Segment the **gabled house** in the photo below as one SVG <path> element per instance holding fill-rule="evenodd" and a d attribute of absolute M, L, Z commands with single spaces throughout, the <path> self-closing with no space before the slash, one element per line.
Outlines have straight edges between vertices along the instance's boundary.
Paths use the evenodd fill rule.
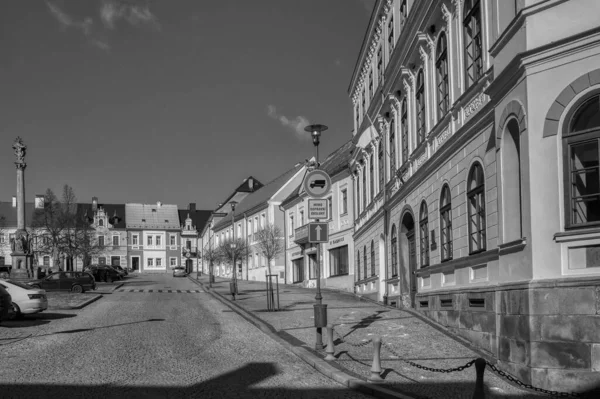
<path fill-rule="evenodd" d="M 320 168 L 330 176 L 332 183 L 331 189 L 326 197 L 328 204 L 328 220 L 319 220 L 328 222 L 329 240 L 321 245 L 321 286 L 354 292 L 354 252 L 353 231 L 354 227 L 353 218 L 353 181 L 348 167 L 348 163 L 355 149 L 354 143 L 350 140 L 333 152 L 321 163 Z M 308 242 L 308 223 L 315 220 L 308 220 L 308 202 L 309 198 L 301 183 L 281 204 L 280 208 L 284 213 L 285 222 L 286 260 L 286 283 L 296 284 L 312 288 L 316 286 L 317 272 L 317 246 Z"/>
<path fill-rule="evenodd" d="M 147 273 L 156 272 L 163 273 L 171 271 L 171 265 L 177 263 L 181 256 L 179 247 L 181 227 L 180 226 L 177 205 L 163 204 L 159 201 L 155 204 L 149 204 L 129 203 L 125 204 L 126 225 L 128 237 L 129 256 L 131 268 L 135 271 Z"/>
<path fill-rule="evenodd" d="M 211 216 L 212 210 L 196 210 L 196 203 L 190 203 L 187 210 L 178 210 L 179 214 L 181 229 L 181 252 L 180 265 L 185 267 L 187 273 L 198 272 L 201 264 L 201 232 L 208 220 Z M 177 266 L 173 264 L 169 266 Z"/>
<path fill-rule="evenodd" d="M 237 278 L 249 280 L 266 281 L 267 261 L 258 244 L 257 232 L 268 224 L 272 224 L 279 227 L 283 234 L 284 228 L 283 212 L 279 209 L 279 205 L 302 181 L 306 170 L 304 163 L 298 163 L 293 167 L 271 181 L 259 190 L 247 196 L 237 205 L 233 214 L 233 224 L 231 208 L 227 215 L 213 225 L 213 231 L 217 238 L 214 242 L 219 243 L 231 236 L 235 225 L 235 238 L 245 238 L 249 250 L 242 262 L 242 271 Z M 285 257 L 283 253 L 271 261 L 271 274 L 277 274 L 280 282 L 284 281 L 285 270 L 284 263 Z M 231 265 L 222 264 L 217 270 L 220 276 L 231 276 Z"/>

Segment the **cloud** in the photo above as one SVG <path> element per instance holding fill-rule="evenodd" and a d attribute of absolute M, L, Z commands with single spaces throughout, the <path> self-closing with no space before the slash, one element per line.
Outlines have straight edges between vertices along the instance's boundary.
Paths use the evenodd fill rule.
<path fill-rule="evenodd" d="M 361 2 L 362 4 L 368 13 L 370 16 L 372 12 L 375 4 L 375 0 L 359 0 L 360 4 Z"/>
<path fill-rule="evenodd" d="M 337 60 L 336 58 L 334 62 L 336 66 L 340 66 L 342 65 L 342 61 L 338 58 Z"/>
<path fill-rule="evenodd" d="M 50 11 L 55 18 L 61 25 L 62 28 L 65 29 L 71 27 L 79 29 L 83 32 L 85 36 L 89 36 L 92 32 L 93 21 L 92 18 L 87 17 L 82 20 L 78 21 L 66 13 L 62 10 L 55 4 L 46 1 L 46 3 Z"/>
<path fill-rule="evenodd" d="M 303 129 L 310 124 L 309 120 L 303 116 L 298 116 L 294 119 L 290 119 L 287 117 L 278 113 L 274 105 L 267 105 L 267 115 L 272 118 L 279 121 L 282 125 L 293 130 L 298 137 L 303 138 L 310 138 L 310 135 Z"/>
<path fill-rule="evenodd" d="M 112 29 L 116 29 L 116 22 L 121 19 L 126 21 L 130 24 L 134 26 L 145 24 L 149 25 L 157 29 L 160 29 L 160 25 L 156 16 L 152 14 L 148 7 L 140 5 L 124 3 L 117 0 L 104 0 L 100 9 L 100 19 L 107 28 Z"/>
<path fill-rule="evenodd" d="M 98 39 L 94 39 L 89 42 L 92 44 L 92 45 L 98 48 L 108 52 L 108 50 L 109 52 L 111 47 L 106 41 Z"/>

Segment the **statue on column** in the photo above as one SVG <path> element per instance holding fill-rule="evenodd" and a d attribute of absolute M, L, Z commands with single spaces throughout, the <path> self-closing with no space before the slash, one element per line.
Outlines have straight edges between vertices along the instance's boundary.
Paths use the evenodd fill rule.
<path fill-rule="evenodd" d="M 21 137 L 17 137 L 13 145 L 13 147 L 17 161 L 18 164 L 24 163 L 24 160 L 26 149 L 27 148 L 23 141 Z"/>

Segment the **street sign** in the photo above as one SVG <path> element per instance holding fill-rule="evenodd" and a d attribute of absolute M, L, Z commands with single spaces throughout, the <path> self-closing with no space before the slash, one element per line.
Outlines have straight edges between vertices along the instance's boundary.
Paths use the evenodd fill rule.
<path fill-rule="evenodd" d="M 316 169 L 307 173 L 303 183 L 304 189 L 308 196 L 312 198 L 322 198 L 326 196 L 329 192 L 331 188 L 331 180 L 328 174 L 322 170 Z"/>
<path fill-rule="evenodd" d="M 317 219 L 326 220 L 329 218 L 328 211 L 328 199 L 308 199 L 308 219 Z"/>
<path fill-rule="evenodd" d="M 328 241 L 328 223 L 316 222 L 310 222 L 309 225 L 309 235 L 308 239 L 309 243 L 319 243 Z"/>

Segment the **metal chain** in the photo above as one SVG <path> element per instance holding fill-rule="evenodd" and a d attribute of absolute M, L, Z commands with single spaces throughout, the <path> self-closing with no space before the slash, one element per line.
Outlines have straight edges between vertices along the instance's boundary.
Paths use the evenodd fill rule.
<path fill-rule="evenodd" d="M 541 388 L 535 387 L 529 384 L 524 383 L 517 379 L 511 375 L 495 367 L 495 365 L 486 360 L 486 365 L 490 367 L 490 369 L 498 374 L 502 377 L 516 384 L 521 387 L 548 395 L 554 397 L 566 397 L 579 398 L 583 396 L 579 393 L 573 392 L 562 392 L 546 390 Z"/>
<path fill-rule="evenodd" d="M 475 363 L 475 359 L 470 361 L 464 365 L 458 367 L 447 369 L 443 369 L 431 368 L 403 359 L 402 360 L 402 356 L 392 349 L 390 345 L 386 343 L 382 343 L 384 348 L 385 348 L 394 355 L 398 357 L 402 361 L 410 365 L 426 371 L 435 372 L 448 373 L 458 371 L 462 371 L 467 368 L 471 367 Z"/>
<path fill-rule="evenodd" d="M 334 333 L 342 342 L 354 347 L 363 347 L 371 343 L 372 341 L 372 339 L 367 339 L 369 340 L 358 343 L 355 343 L 345 340 L 343 336 L 341 336 L 334 328 Z"/>

